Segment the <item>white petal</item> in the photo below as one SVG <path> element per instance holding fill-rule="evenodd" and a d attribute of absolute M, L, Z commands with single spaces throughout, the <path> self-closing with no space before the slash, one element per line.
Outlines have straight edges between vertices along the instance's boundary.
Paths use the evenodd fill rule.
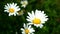
<path fill-rule="evenodd" d="M 7 12 L 9 10 L 4 10 L 4 12 Z"/>
<path fill-rule="evenodd" d="M 8 15 L 11 16 L 11 14 Z"/>
<path fill-rule="evenodd" d="M 23 27 L 25 28 L 26 27 L 25 22 Z"/>
<path fill-rule="evenodd" d="M 36 25 L 37 29 L 40 25 L 41 24 L 34 24 L 35 27 Z"/>
<path fill-rule="evenodd" d="M 30 33 L 33 34 L 35 33 Z"/>
<path fill-rule="evenodd" d="M 29 28 L 31 28 L 31 25 L 29 25 Z"/>
<path fill-rule="evenodd" d="M 15 8 L 17 5 L 17 3 L 15 3 Z"/>
<path fill-rule="evenodd" d="M 31 17 L 27 16 L 28 19 Z"/>
<path fill-rule="evenodd" d="M 24 30 L 22 27 L 21 30 Z"/>
<path fill-rule="evenodd" d="M 13 15 L 15 13 L 9 13 L 9 16 Z"/>
<path fill-rule="evenodd" d="M 28 12 L 28 14 L 31 18 L 31 13 Z"/>
<path fill-rule="evenodd" d="M 34 12 L 32 10 L 32 15 L 34 18 Z"/>
<path fill-rule="evenodd" d="M 40 24 L 40 28 L 44 27 L 42 26 L 44 25 Z"/>
<path fill-rule="evenodd" d="M 22 34 L 25 34 L 25 32 L 22 32 Z"/>
<path fill-rule="evenodd" d="M 36 31 L 32 28 L 29 28 L 31 34 L 32 33 Z"/>
<path fill-rule="evenodd" d="M 9 6 L 5 5 L 4 9 L 8 9 L 8 7 Z"/>
<path fill-rule="evenodd" d="M 16 14 L 13 15 L 16 16 Z"/>
<path fill-rule="evenodd" d="M 14 5 L 14 3 L 11 4 Z"/>
<path fill-rule="evenodd" d="M 29 23 L 26 25 L 32 25 L 34 23 Z"/>
<path fill-rule="evenodd" d="M 44 11 L 41 12 L 44 14 Z"/>
<path fill-rule="evenodd" d="M 7 7 L 9 7 L 9 4 L 7 2 Z"/>
<path fill-rule="evenodd" d="M 28 21 L 32 21 L 30 19 L 26 19 Z"/>

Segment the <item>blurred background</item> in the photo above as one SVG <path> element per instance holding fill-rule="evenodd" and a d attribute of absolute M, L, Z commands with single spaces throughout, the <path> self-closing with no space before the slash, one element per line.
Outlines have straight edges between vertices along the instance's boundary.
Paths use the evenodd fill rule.
<path fill-rule="evenodd" d="M 20 32 L 23 32 L 19 29 L 22 28 L 23 28 L 23 23 L 27 23 L 26 19 L 27 13 L 27 12 L 31 12 L 32 10 L 35 11 L 37 9 L 43 11 L 45 11 L 45 14 L 47 14 L 49 19 L 44 25 L 44 27 L 42 29 L 38 28 L 37 29 L 34 25 L 33 28 L 37 31 L 33 33 L 36 34 L 60 34 L 60 0 L 28 0 L 28 6 L 27 4 L 26 8 L 22 8 L 20 2 L 22 0 L 0 0 L 0 34 L 16 34 L 16 32 L 19 34 L 23 34 Z M 13 2 L 18 4 L 19 7 L 20 5 L 21 10 L 24 10 L 24 14 L 20 16 L 8 16 L 8 13 L 3 11 L 5 10 L 4 7 L 7 3 L 13 3 Z"/>

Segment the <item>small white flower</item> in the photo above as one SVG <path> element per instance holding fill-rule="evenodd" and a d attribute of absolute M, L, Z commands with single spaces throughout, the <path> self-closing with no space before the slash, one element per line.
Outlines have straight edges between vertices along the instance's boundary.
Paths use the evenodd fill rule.
<path fill-rule="evenodd" d="M 24 14 L 24 11 L 22 10 L 18 12 L 18 16 L 20 16 Z"/>
<path fill-rule="evenodd" d="M 29 26 L 25 24 L 24 23 L 24 27 L 23 25 L 24 29 L 22 28 L 21 27 L 22 33 L 23 34 L 33 34 L 35 33 L 32 33 L 36 31 L 30 26 L 32 25 Z"/>
<path fill-rule="evenodd" d="M 27 6 L 28 2 L 27 0 L 22 0 L 24 1 L 21 1 L 22 6 L 20 6 L 25 8 Z"/>
<path fill-rule="evenodd" d="M 4 10 L 5 8 L 4 12 L 8 12 L 10 17 L 12 15 L 17 16 L 15 15 L 19 13 L 16 12 L 20 10 L 19 6 L 17 6 L 17 3 L 13 4 L 15 3 L 10 3 L 9 5 L 8 2 L 6 6 L 5 4 Z"/>
<path fill-rule="evenodd" d="M 44 22 L 48 20 L 48 17 L 47 19 L 48 16 L 47 17 L 45 13 L 44 15 L 44 11 L 42 11 L 36 10 L 34 14 L 33 10 L 32 13 L 30 13 L 28 12 L 29 17 L 28 15 L 26 20 L 30 22 L 30 23 L 27 24 L 33 24 L 34 26 L 42 28 L 44 23 L 46 23 Z"/>

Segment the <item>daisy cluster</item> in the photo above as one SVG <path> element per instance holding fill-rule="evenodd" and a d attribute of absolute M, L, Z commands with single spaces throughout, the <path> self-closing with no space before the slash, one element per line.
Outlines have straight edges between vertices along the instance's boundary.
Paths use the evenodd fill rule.
<path fill-rule="evenodd" d="M 28 12 L 28 15 L 26 19 L 28 22 L 26 25 L 24 22 L 23 27 L 25 28 L 21 28 L 22 32 L 22 34 L 34 34 L 35 31 L 33 27 L 32 29 L 32 25 L 36 26 L 38 29 L 38 27 L 42 28 L 44 23 L 48 20 L 47 16 L 48 17 L 44 12 L 45 11 L 38 10 L 34 10 L 36 11 L 32 11 L 30 12 L 32 13 Z M 18 7 L 20 6 L 17 6 L 17 3 L 7 3 L 7 5 L 5 5 L 4 10 L 5 8 L 4 12 L 10 13 L 7 15 L 10 16 L 14 15 L 14 16 L 18 15 L 22 15 L 24 13 L 22 12 L 24 11 L 18 12 L 22 9 Z M 21 3 L 21 7 L 25 7 L 24 8 L 28 5 L 28 1 L 26 0 L 24 0 L 19 3 Z"/>

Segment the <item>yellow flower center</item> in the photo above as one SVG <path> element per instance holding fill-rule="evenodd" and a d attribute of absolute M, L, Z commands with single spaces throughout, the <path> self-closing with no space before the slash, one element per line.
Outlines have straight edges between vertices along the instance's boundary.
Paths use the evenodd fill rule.
<path fill-rule="evenodd" d="M 26 5 L 28 3 L 24 2 L 23 5 Z"/>
<path fill-rule="evenodd" d="M 13 13 L 14 11 L 13 7 L 12 9 L 11 7 L 9 10 L 10 13 Z"/>
<path fill-rule="evenodd" d="M 25 29 L 25 33 L 28 34 L 29 32 L 29 30 L 27 29 Z"/>
<path fill-rule="evenodd" d="M 32 24 L 40 24 L 41 22 L 41 20 L 37 18 L 34 18 L 32 22 L 34 23 Z"/>

